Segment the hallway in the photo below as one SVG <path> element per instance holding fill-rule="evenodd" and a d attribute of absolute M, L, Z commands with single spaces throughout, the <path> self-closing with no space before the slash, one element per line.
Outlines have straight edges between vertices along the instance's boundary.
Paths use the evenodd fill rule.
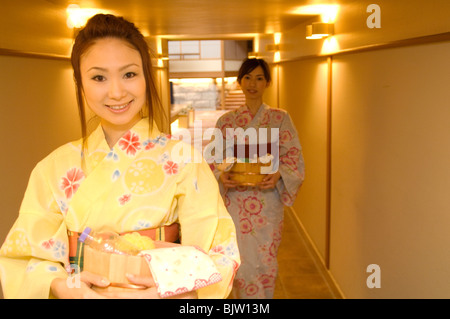
<path fill-rule="evenodd" d="M 315 261 L 313 256 L 299 230 L 290 210 L 286 208 L 285 213 L 284 226 L 281 243 L 278 254 L 279 271 L 276 284 L 274 299 L 339 299 L 328 284 L 327 281 Z"/>
<path fill-rule="evenodd" d="M 279 271 L 276 283 L 274 299 L 332 299 L 339 298 L 338 294 L 330 287 L 320 267 L 315 260 L 314 256 L 300 230 L 291 210 L 286 207 L 282 238 L 278 255 Z M 201 121 L 203 130 L 214 126 L 218 118 L 229 110 L 196 110 L 194 117 L 196 121 Z M 189 129 L 193 138 L 193 145 L 199 145 L 198 136 L 194 136 L 193 132 L 194 128 L 190 127 Z M 208 141 L 203 141 L 203 146 L 207 145 Z"/>
<path fill-rule="evenodd" d="M 450 0 L 379 0 L 375 3 L 351 0 L 208 1 L 166 0 L 105 1 L 95 0 L 2 0 L 3 18 L 0 22 L 0 73 L 1 146 L 5 154 L 0 161 L 2 213 L 0 219 L 0 244 L 4 241 L 17 217 L 33 167 L 59 146 L 80 138 L 80 127 L 71 57 L 74 36 L 88 17 L 99 12 L 121 16 L 133 22 L 143 35 L 151 51 L 152 67 L 162 104 L 169 111 L 173 105 L 184 105 L 187 111 L 194 107 L 196 120 L 201 120 L 204 128 L 213 127 L 223 110 L 214 110 L 236 87 L 221 84 L 235 78 L 243 50 L 248 57 L 264 58 L 271 67 L 272 83 L 265 92 L 264 103 L 288 111 L 300 137 L 305 164 L 305 181 L 292 207 L 287 210 L 279 255 L 279 276 L 276 283 L 276 299 L 315 298 L 372 299 L 421 298 L 448 298 L 450 294 L 450 254 L 445 243 L 450 241 L 450 198 L 447 193 L 450 188 L 450 132 L 448 128 L 450 91 L 450 19 Z M 173 80 L 184 79 L 214 79 L 215 88 L 186 93 L 186 102 L 175 102 Z M 199 147 L 208 143 L 192 127 L 187 130 Z M 180 52 L 169 55 L 169 45 L 178 41 Z M 220 48 L 206 45 L 220 41 Z M 185 116 L 179 126 L 187 127 Z M 0 282 L 5 273 L 0 266 Z M 368 283 L 369 275 L 377 284 Z"/>

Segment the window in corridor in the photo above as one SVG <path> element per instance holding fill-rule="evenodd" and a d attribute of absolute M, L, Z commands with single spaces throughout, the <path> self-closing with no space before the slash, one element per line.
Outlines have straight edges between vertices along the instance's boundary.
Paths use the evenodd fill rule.
<path fill-rule="evenodd" d="M 228 40 L 168 40 L 170 94 L 171 100 L 171 115 L 172 121 L 186 114 L 191 110 L 203 111 L 220 110 L 234 108 L 242 103 L 242 98 L 234 93 L 238 91 L 235 79 L 242 61 L 247 57 L 249 51 L 253 51 L 253 40 L 249 39 Z"/>
<path fill-rule="evenodd" d="M 193 60 L 216 59 L 221 59 L 221 40 L 193 40 L 191 41 L 169 41 L 168 45 L 169 55 L 169 59 L 174 60 Z"/>

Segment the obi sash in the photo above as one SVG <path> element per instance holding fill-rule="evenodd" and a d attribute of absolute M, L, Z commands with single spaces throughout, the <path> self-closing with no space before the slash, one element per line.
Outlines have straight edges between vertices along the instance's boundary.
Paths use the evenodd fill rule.
<path fill-rule="evenodd" d="M 68 231 L 69 247 L 69 259 L 71 271 L 77 271 L 77 269 L 80 273 L 83 269 L 84 243 L 79 241 L 78 238 L 82 234 L 78 232 Z M 179 242 L 179 228 L 180 228 L 178 223 L 174 223 L 174 224 L 157 228 L 149 229 L 145 229 L 137 231 L 140 235 L 149 237 L 153 240 L 159 241 L 174 242 Z M 133 232 L 132 230 L 131 232 L 126 232 L 119 234 L 122 235 Z"/>

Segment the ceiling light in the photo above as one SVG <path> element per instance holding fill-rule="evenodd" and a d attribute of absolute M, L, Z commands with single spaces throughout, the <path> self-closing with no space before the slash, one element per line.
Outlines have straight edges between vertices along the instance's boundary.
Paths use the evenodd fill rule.
<path fill-rule="evenodd" d="M 80 6 L 76 4 L 71 4 L 66 8 L 67 20 L 67 26 L 70 28 L 78 29 L 83 27 L 87 22 L 88 19 L 95 15 L 99 13 L 109 13 L 109 11 L 90 8 L 80 8 Z"/>
<path fill-rule="evenodd" d="M 294 14 L 305 15 L 320 15 L 322 22 L 331 23 L 336 21 L 339 10 L 339 5 L 315 4 L 317 5 L 309 5 L 301 6 L 290 12 Z"/>

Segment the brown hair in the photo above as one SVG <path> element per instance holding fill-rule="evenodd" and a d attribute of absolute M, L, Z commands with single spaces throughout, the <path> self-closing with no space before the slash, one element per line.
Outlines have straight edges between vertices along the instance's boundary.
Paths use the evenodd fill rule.
<path fill-rule="evenodd" d="M 153 119 L 161 131 L 167 130 L 167 123 L 166 118 L 155 84 L 150 55 L 148 46 L 143 36 L 134 24 L 121 17 L 117 17 L 110 14 L 98 14 L 89 19 L 85 27 L 78 32 L 72 49 L 71 60 L 74 76 L 83 140 L 84 146 L 87 135 L 87 128 L 86 115 L 83 94 L 83 88 L 80 69 L 80 59 L 87 49 L 94 44 L 96 40 L 103 38 L 110 37 L 121 39 L 126 41 L 140 53 L 143 65 L 143 69 L 146 85 L 146 95 L 147 102 L 144 108 L 144 114 L 148 116 L 150 127 L 152 129 Z"/>
<path fill-rule="evenodd" d="M 270 70 L 269 66 L 266 61 L 262 59 L 252 58 L 249 58 L 245 59 L 240 68 L 238 72 L 237 82 L 240 84 L 242 79 L 245 75 L 250 73 L 256 68 L 261 65 L 262 71 L 263 69 L 265 79 L 269 84 L 271 81 L 271 77 Z"/>

